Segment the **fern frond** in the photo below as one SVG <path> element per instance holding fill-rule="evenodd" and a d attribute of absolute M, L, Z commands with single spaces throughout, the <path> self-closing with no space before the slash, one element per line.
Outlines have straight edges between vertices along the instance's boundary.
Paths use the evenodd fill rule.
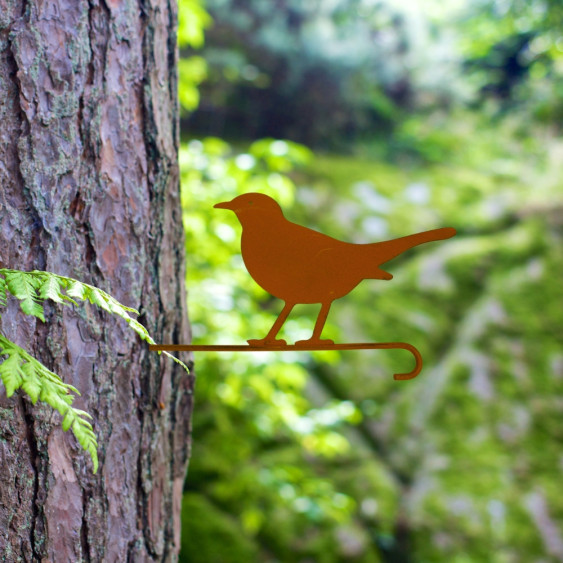
<path fill-rule="evenodd" d="M 97 287 L 81 282 L 75 279 L 44 271 L 22 272 L 18 270 L 0 269 L 0 306 L 2 303 L 2 294 L 5 302 L 6 290 L 22 301 L 22 310 L 28 314 L 34 314 L 44 320 L 42 307 L 38 300 L 50 299 L 58 303 L 65 303 L 69 301 L 76 305 L 75 299 L 88 302 L 124 319 L 130 327 L 143 340 L 151 344 L 156 344 L 145 327 L 129 315 L 129 313 L 140 314 L 136 309 L 123 305 L 110 295 Z M 189 369 L 186 364 L 168 352 L 163 353 L 182 366 L 189 374 Z M 41 316 L 37 315 L 38 309 L 32 307 L 31 301 L 41 310 Z M 2 284 L 4 280 L 3 275 L 7 283 Z M 5 290 L 3 295 L 2 291 L 3 286 Z"/>
<path fill-rule="evenodd" d="M 65 286 L 67 288 L 66 292 L 68 296 L 74 297 L 80 300 L 84 300 L 85 288 L 85 284 L 76 280 L 68 278 L 64 278 Z"/>
<path fill-rule="evenodd" d="M 84 284 L 84 299 L 87 300 L 92 304 L 96 305 L 110 313 L 114 314 L 125 320 L 132 330 L 136 332 L 142 340 L 147 341 L 150 345 L 155 343 L 149 334 L 146 328 L 128 314 L 130 312 L 135 313 L 137 316 L 139 313 L 136 309 L 124 306 L 109 294 L 98 288 Z"/>
<path fill-rule="evenodd" d="M 37 290 L 40 284 L 36 277 L 28 273 L 15 270 L 10 270 L 4 269 L 0 271 L 4 275 L 8 291 L 15 297 L 20 300 L 20 307 L 25 314 L 32 315 L 40 319 L 45 322 L 43 307 L 39 301 Z"/>
<path fill-rule="evenodd" d="M 136 332 L 142 340 L 147 341 L 150 345 L 155 343 L 145 327 L 128 314 L 131 312 L 139 316 L 139 312 L 135 309 L 123 305 L 110 295 L 102 290 L 93 286 L 68 278 L 58 277 L 63 279 L 68 285 L 67 294 L 78 299 L 89 302 L 97 306 L 110 313 L 118 316 L 125 320 L 132 330 Z"/>
<path fill-rule="evenodd" d="M 62 427 L 65 431 L 71 429 L 81 446 L 91 454 L 95 474 L 98 466 L 97 449 L 97 440 L 91 425 L 84 417 L 91 417 L 88 413 L 72 407 L 73 396 L 70 392 L 80 395 L 76 388 L 63 382 L 58 375 L 52 372 L 26 352 L 0 334 L 0 356 L 6 356 L 0 364 L 0 376 L 5 386 L 8 397 L 21 388 L 31 399 L 34 404 L 38 400 L 45 402 L 58 411 L 63 417 Z M 124 306 L 109 294 L 98 288 L 71 278 L 44 271 L 25 272 L 9 269 L 0 269 L 0 305 L 6 305 L 8 292 L 20 300 L 20 307 L 24 313 L 35 316 L 45 322 L 42 304 L 46 299 L 65 304 L 69 302 L 77 305 L 77 300 L 86 301 L 124 319 L 130 327 L 143 340 L 151 344 L 155 343 L 145 327 L 128 313 L 140 314 L 136 309 Z M 170 353 L 162 352 L 184 368 L 189 373 L 188 366 Z"/>
<path fill-rule="evenodd" d="M 6 359 L 0 364 L 0 376 L 5 386 L 7 398 L 8 397 L 12 396 L 14 392 L 22 386 L 23 382 L 23 373 L 20 366 L 22 361 L 16 349 L 13 349 Z M 0 355 L 5 355 L 6 347 L 2 345 L 2 338 L 0 335 Z"/>
<path fill-rule="evenodd" d="M 178 358 L 166 351 L 162 351 L 164 354 L 178 364 L 189 374 L 190 370 L 188 366 Z M 158 352 L 160 355 L 161 351 Z"/>
<path fill-rule="evenodd" d="M 22 272 L 17 270 L 5 269 L 0 269 L 0 281 L 3 275 L 6 282 L 5 286 L 10 293 L 21 301 L 21 308 L 27 314 L 32 314 L 44 320 L 43 311 L 40 300 L 50 299 L 58 303 L 69 301 L 76 304 L 75 299 L 88 302 L 124 319 L 142 340 L 155 344 L 145 327 L 132 318 L 128 313 L 140 314 L 136 309 L 123 305 L 110 295 L 98 288 L 71 278 L 43 271 Z"/>
<path fill-rule="evenodd" d="M 40 400 L 48 404 L 59 412 L 63 417 L 63 429 L 68 430 L 70 428 L 80 444 L 91 456 L 94 474 L 98 470 L 97 439 L 90 424 L 84 417 L 91 417 L 88 413 L 72 407 L 73 397 L 70 392 L 79 393 L 74 387 L 65 383 L 54 373 L 24 350 L 0 334 L 0 356 L 6 356 L 0 365 L 0 376 L 6 389 L 6 393 L 9 398 L 17 390 L 21 388 L 30 398 L 33 404 Z"/>
<path fill-rule="evenodd" d="M 62 292 L 61 287 L 62 283 L 60 277 L 54 274 L 47 272 L 42 272 L 34 271 L 30 273 L 40 282 L 39 293 L 40 298 L 44 300 L 49 299 L 55 302 L 60 303 L 67 304 L 69 301 L 75 305 L 78 305 L 72 298 Z"/>

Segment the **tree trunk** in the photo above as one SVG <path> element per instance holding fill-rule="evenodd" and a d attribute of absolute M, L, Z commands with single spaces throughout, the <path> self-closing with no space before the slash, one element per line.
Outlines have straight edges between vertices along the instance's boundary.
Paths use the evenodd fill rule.
<path fill-rule="evenodd" d="M 175 3 L 159 0 L 0 0 L 0 261 L 3 267 L 25 270 L 40 269 L 74 277 L 104 289 L 126 305 L 140 309 L 142 322 L 158 342 L 188 341 L 188 329 L 184 293 L 184 248 L 179 199 Z M 48 406 L 32 403 L 18 392 L 8 400 L 0 384 L 0 561 L 109 562 L 175 561 L 179 547 L 179 517 L 183 483 L 188 457 L 193 380 L 171 361 L 150 351 L 123 321 L 88 305 L 77 307 L 46 306 L 46 324 L 21 314 L 13 299 L 2 312 L 1 331 L 83 393 L 73 404 L 91 413 L 99 440 L 100 471 L 93 476 L 91 463 L 72 435 L 61 430 L 61 417 Z"/>

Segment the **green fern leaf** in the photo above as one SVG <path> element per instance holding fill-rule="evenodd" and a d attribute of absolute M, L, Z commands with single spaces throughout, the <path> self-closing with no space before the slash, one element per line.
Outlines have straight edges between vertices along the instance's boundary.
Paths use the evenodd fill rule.
<path fill-rule="evenodd" d="M 20 306 L 23 312 L 28 315 L 36 317 L 45 322 L 43 306 L 32 299 L 25 299 L 20 302 Z"/>
<path fill-rule="evenodd" d="M 34 406 L 38 401 L 41 388 L 33 381 L 28 381 L 24 380 L 21 387 L 27 394 L 30 398 Z"/>
<path fill-rule="evenodd" d="M 138 334 L 141 339 L 146 341 L 150 344 L 155 344 L 155 342 L 150 335 L 145 327 L 138 322 L 138 321 L 129 317 L 125 319 L 128 323 L 132 330 L 133 330 Z"/>
<path fill-rule="evenodd" d="M 75 413 L 83 417 L 93 419 L 92 415 L 85 411 L 78 409 L 75 408 L 73 409 Z M 86 421 L 85 420 L 85 424 L 92 428 L 91 424 Z"/>
<path fill-rule="evenodd" d="M 89 423 L 78 416 L 76 416 L 71 427 L 74 434 L 83 449 L 89 452 L 93 463 L 93 472 L 96 473 L 98 468 L 97 445 L 95 436 L 91 429 L 91 427 Z"/>
<path fill-rule="evenodd" d="M 111 311 L 106 301 L 103 297 L 101 290 L 90 286 L 86 286 L 85 297 L 90 303 L 95 305 L 111 313 Z"/>
<path fill-rule="evenodd" d="M 0 365 L 0 376 L 5 387 L 7 398 L 11 397 L 16 390 L 20 388 L 23 382 L 23 374 L 20 367 L 22 361 L 16 350 L 8 352 L 4 346 L 2 341 L 0 338 L 0 355 L 9 355 Z"/>
<path fill-rule="evenodd" d="M 23 312 L 29 315 L 35 316 L 45 322 L 43 308 L 39 301 L 37 293 L 38 282 L 35 277 L 25 272 L 21 272 L 13 270 L 2 270 L 5 276 L 7 289 L 13 296 L 20 300 L 20 306 Z"/>
<path fill-rule="evenodd" d="M 111 296 L 102 290 L 93 286 L 89 286 L 85 284 L 87 289 L 85 295 L 85 296 L 92 304 L 96 305 L 109 312 L 124 317 L 128 317 L 127 313 L 132 312 L 138 315 L 139 313 L 136 309 L 129 307 L 123 305 Z"/>
<path fill-rule="evenodd" d="M 74 418 L 71 411 L 67 411 L 67 412 L 64 417 L 62 423 L 62 427 L 63 431 L 67 431 L 70 428 Z"/>
<path fill-rule="evenodd" d="M 4 360 L 0 359 L 0 375 L 8 397 L 20 388 L 27 393 L 34 404 L 39 400 L 48 404 L 63 416 L 62 426 L 65 431 L 71 429 L 81 446 L 90 453 L 95 473 L 98 467 L 97 446 L 97 439 L 91 424 L 85 419 L 91 415 L 83 411 L 72 407 L 74 396 L 70 393 L 80 394 L 76 388 L 63 382 L 58 375 L 52 372 L 26 352 L 0 334 L 0 356 L 5 356 Z M 20 307 L 24 313 L 38 317 L 44 322 L 44 312 L 41 302 L 49 299 L 57 303 L 71 302 L 76 305 L 75 299 L 88 302 L 124 319 L 130 327 L 143 340 L 151 344 L 155 343 L 145 327 L 128 313 L 140 314 L 137 310 L 123 305 L 103 290 L 71 278 L 43 271 L 22 272 L 18 270 L 0 269 L 0 306 L 7 303 L 7 292 L 20 300 Z M 180 360 L 167 352 L 162 352 L 180 365 L 189 373 L 189 368 Z"/>
<path fill-rule="evenodd" d="M 84 300 L 84 296 L 86 285 L 76 280 L 68 278 L 65 280 L 68 282 L 66 292 L 68 296 L 78 298 L 76 299 Z"/>
<path fill-rule="evenodd" d="M 91 457 L 93 465 L 93 472 L 96 473 L 98 469 L 98 460 L 96 443 L 94 441 L 90 441 L 87 447 L 87 451 L 88 451 Z"/>
<path fill-rule="evenodd" d="M 41 272 L 34 271 L 32 274 L 36 274 L 37 278 L 40 283 L 39 290 L 39 295 L 42 300 L 50 299 L 58 303 L 65 303 L 64 295 L 61 293 L 60 282 L 57 276 L 53 275 L 45 274 Z"/>
<path fill-rule="evenodd" d="M 165 354 L 165 355 L 181 366 L 189 375 L 190 371 L 190 370 L 188 366 L 178 358 L 168 352 L 164 351 L 161 352 Z M 150 342 L 154 344 L 154 341 Z"/>
<path fill-rule="evenodd" d="M 7 356 L 0 365 L 0 376 L 6 389 L 7 396 L 11 396 L 19 388 L 26 392 L 34 404 L 39 400 L 48 404 L 63 416 L 63 429 L 72 429 L 74 435 L 83 449 L 89 452 L 92 460 L 94 473 L 96 473 L 98 467 L 97 448 L 97 439 L 91 424 L 83 417 L 91 417 L 88 413 L 72 407 L 73 398 L 70 391 L 76 391 L 74 387 L 65 383 L 53 372 L 18 346 L 0 334 L 0 356 Z"/>

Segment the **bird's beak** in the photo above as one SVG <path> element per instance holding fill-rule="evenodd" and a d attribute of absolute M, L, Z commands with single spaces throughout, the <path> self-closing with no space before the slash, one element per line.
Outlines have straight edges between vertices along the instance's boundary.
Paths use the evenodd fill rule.
<path fill-rule="evenodd" d="M 234 206 L 232 204 L 233 202 L 231 201 L 229 202 L 220 202 L 213 206 L 214 208 L 225 209 L 234 210 Z"/>

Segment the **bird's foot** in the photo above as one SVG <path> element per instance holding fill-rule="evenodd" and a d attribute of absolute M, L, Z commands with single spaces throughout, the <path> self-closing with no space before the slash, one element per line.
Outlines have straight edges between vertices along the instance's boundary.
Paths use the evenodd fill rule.
<path fill-rule="evenodd" d="M 294 343 L 296 347 L 302 347 L 317 346 L 322 347 L 334 345 L 334 341 L 330 339 L 311 338 L 306 340 L 300 340 Z"/>
<path fill-rule="evenodd" d="M 261 339 L 252 339 L 246 340 L 250 346 L 262 347 L 269 346 L 286 346 L 287 344 L 286 340 L 280 339 L 272 339 L 265 338 Z"/>

